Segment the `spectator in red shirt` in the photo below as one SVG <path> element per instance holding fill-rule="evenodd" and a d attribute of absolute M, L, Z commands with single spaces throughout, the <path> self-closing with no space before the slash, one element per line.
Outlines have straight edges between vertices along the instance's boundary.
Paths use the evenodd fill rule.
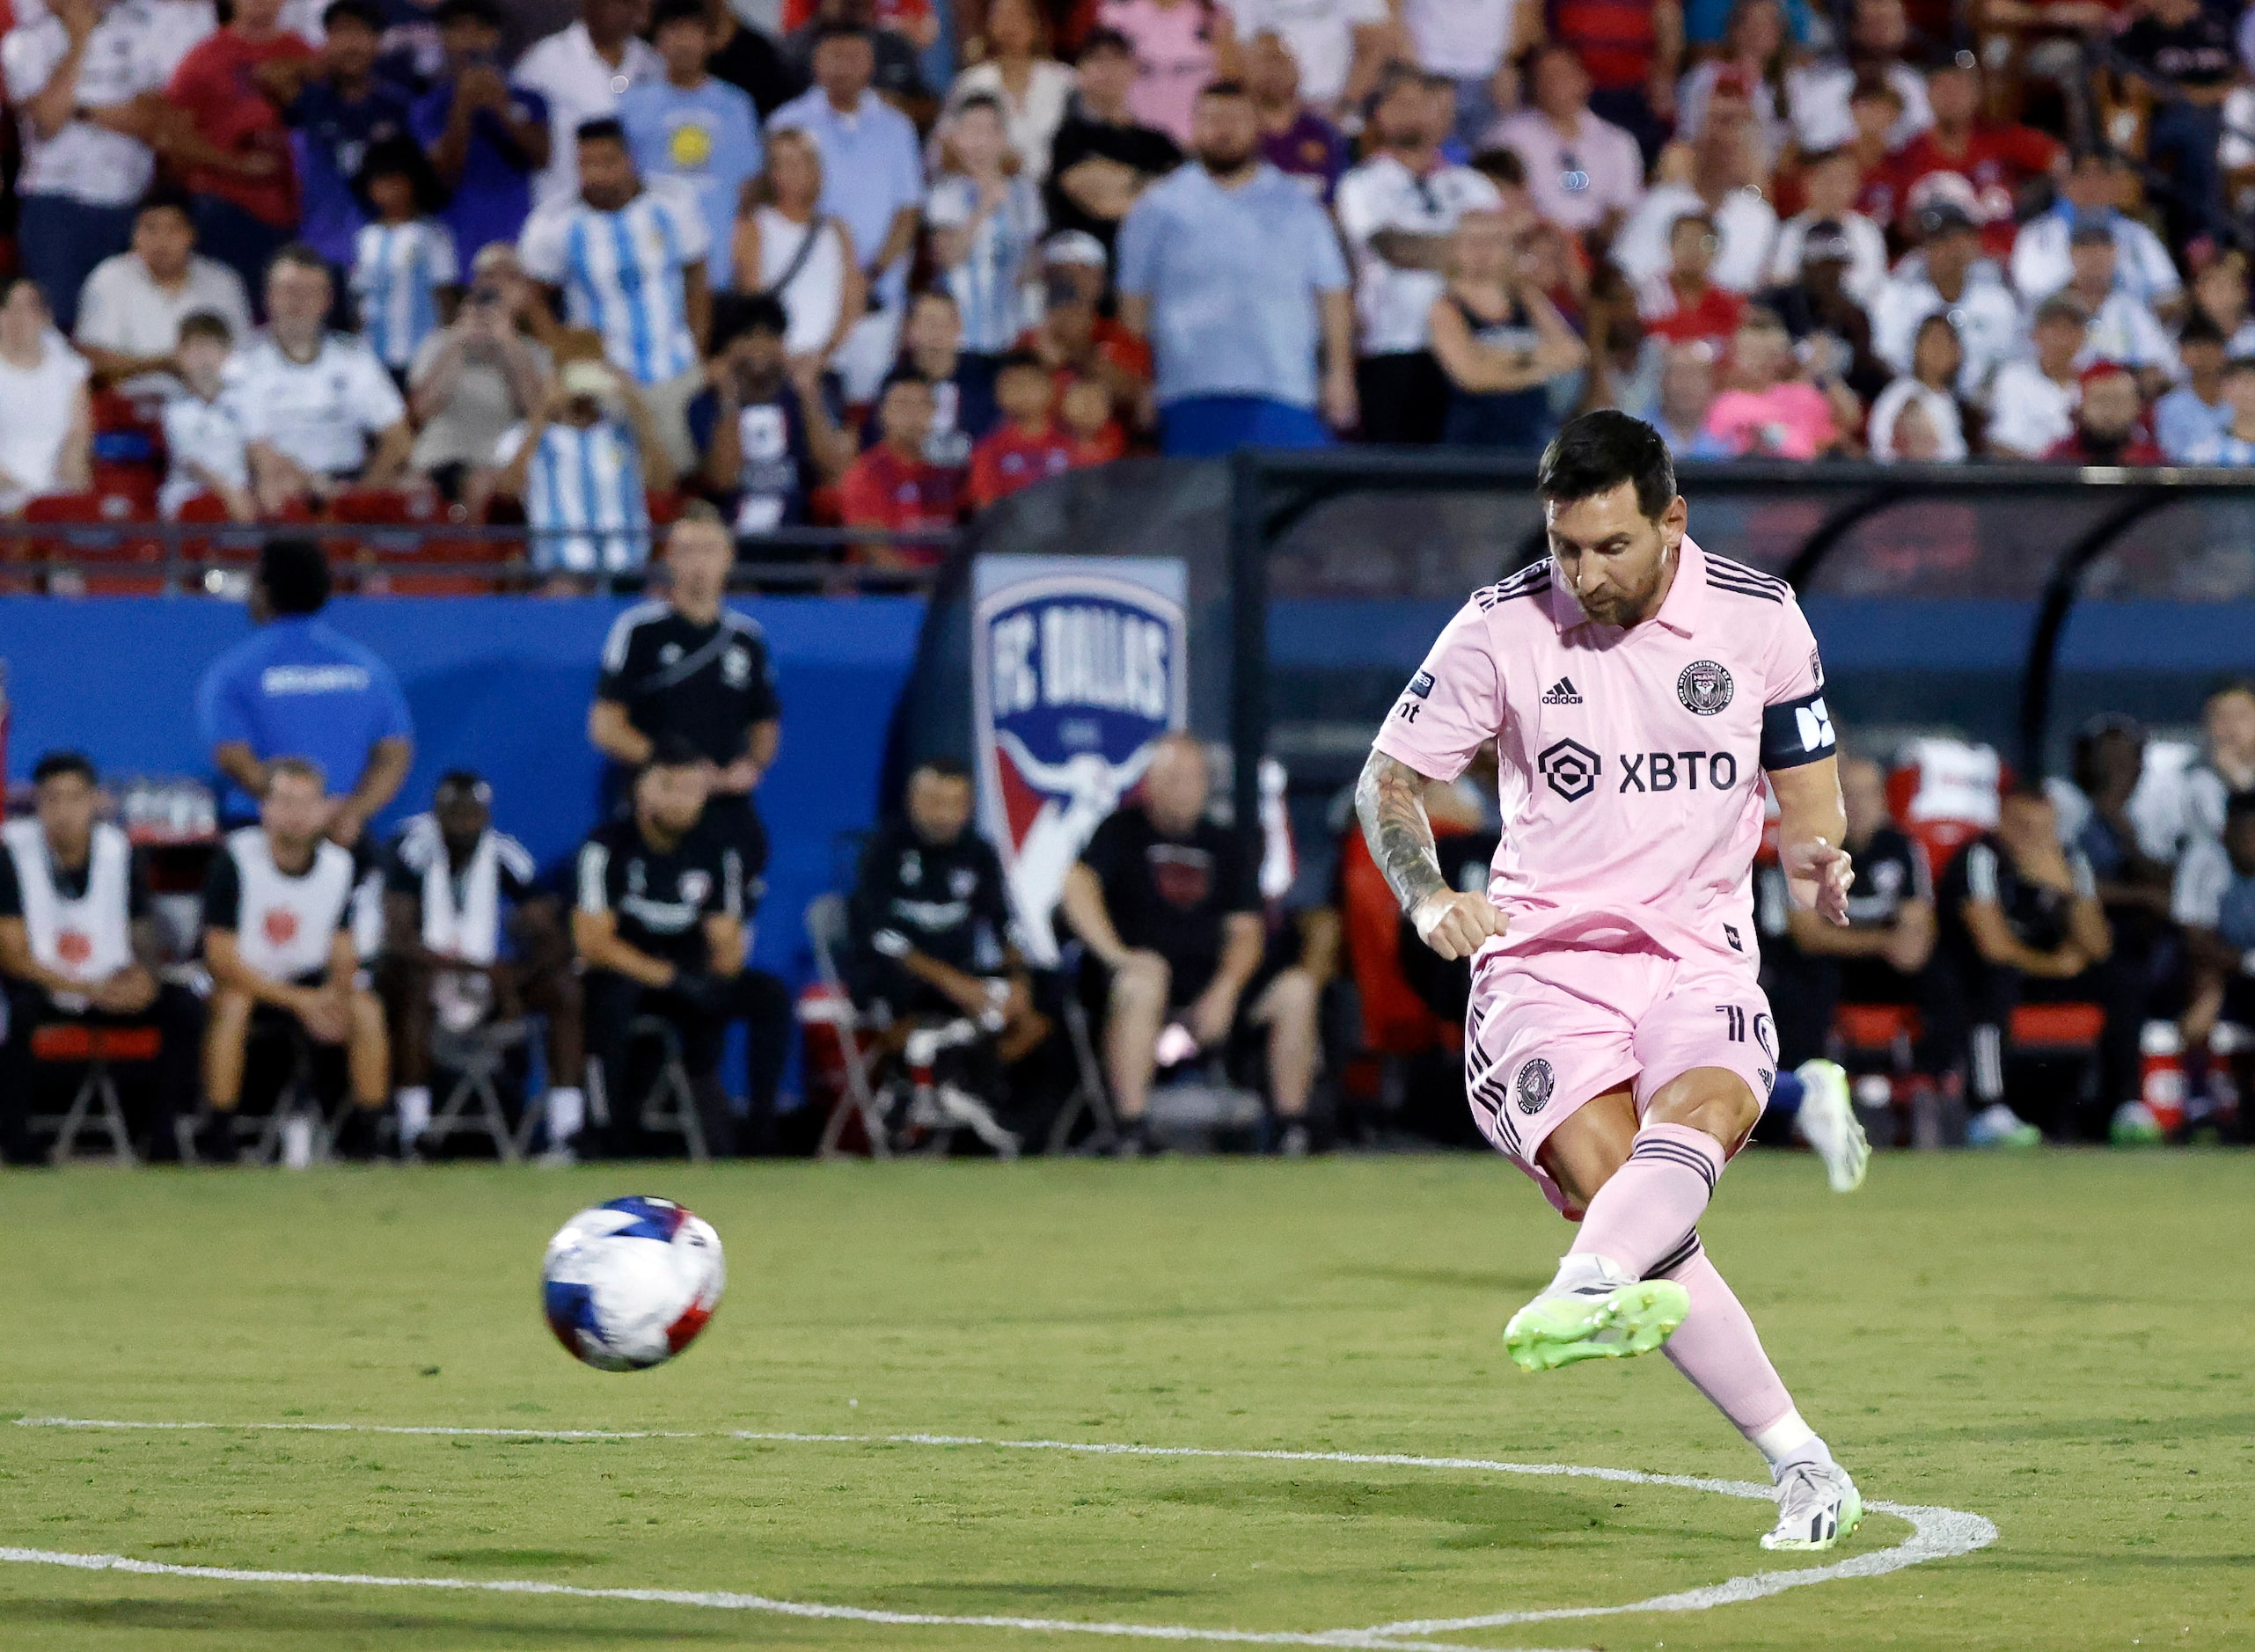
<path fill-rule="evenodd" d="M 971 505 L 982 509 L 1036 482 L 1067 471 L 1073 463 L 1073 442 L 1052 419 L 1053 391 L 1049 372 L 1037 356 L 1017 351 L 1003 359 L 997 373 L 996 393 L 1003 420 L 974 447 L 970 471 Z"/>
<path fill-rule="evenodd" d="M 275 253 L 294 238 L 299 216 L 297 182 L 283 110 L 303 77 L 284 67 L 309 63 L 316 55 L 311 45 L 277 25 L 284 0 L 236 0 L 231 20 L 193 48 L 180 62 L 166 91 L 166 101 L 179 113 L 165 146 L 169 158 L 185 169 L 199 248 L 235 271 L 249 293 L 263 291 L 266 269 Z"/>
<path fill-rule="evenodd" d="M 1883 77 L 1860 77 L 1851 93 L 1849 107 L 1856 135 L 1843 146 L 1855 160 L 1860 179 L 1853 209 L 1883 226 L 1895 222 L 1904 193 L 1898 153 L 1889 148 L 1888 136 L 1904 108 L 1900 93 Z"/>
<path fill-rule="evenodd" d="M 877 407 L 878 439 L 848 468 L 839 485 L 841 518 L 846 527 L 903 530 L 952 529 L 958 516 L 960 471 L 929 463 L 925 456 L 936 411 L 931 382 L 912 368 L 897 369 L 882 388 Z M 940 546 L 869 544 L 853 547 L 853 559 L 883 568 L 905 569 L 936 566 L 942 558 Z"/>
<path fill-rule="evenodd" d="M 2111 360 L 2093 362 L 2081 374 L 2082 398 L 2076 413 L 2074 433 L 2056 444 L 2046 457 L 2049 462 L 2083 465 L 2119 466 L 2162 465 L 2167 460 L 2146 433 L 2142 405 L 2136 379 L 2129 369 Z"/>
<path fill-rule="evenodd" d="M 1127 448 L 1124 432 L 1112 415 L 1111 398 L 1104 386 L 1090 379 L 1074 379 L 1066 385 L 1058 401 L 1059 420 L 1071 443 L 1073 469 L 1111 463 L 1124 456 Z"/>
<path fill-rule="evenodd" d="M 1979 119 L 1981 88 L 1977 69 L 1951 63 L 1934 70 L 1927 87 L 1935 125 L 1910 141 L 1893 164 L 1902 197 L 1898 203 L 1899 220 L 1907 232 L 1918 209 L 1938 196 L 1961 207 L 1981 230 L 1985 253 L 1999 259 L 2009 258 L 2016 230 L 2016 209 L 2022 189 L 2034 179 L 2063 172 L 2067 152 L 2054 139 L 2028 126 Z"/>
<path fill-rule="evenodd" d="M 1725 345 L 1738 328 L 1746 309 L 1743 296 L 1715 284 L 1709 278 L 1720 242 L 1713 218 L 1702 211 L 1677 217 L 1669 231 L 1670 270 L 1645 282 L 1638 291 L 1638 311 L 1646 333 L 1676 344 L 1707 340 Z"/>

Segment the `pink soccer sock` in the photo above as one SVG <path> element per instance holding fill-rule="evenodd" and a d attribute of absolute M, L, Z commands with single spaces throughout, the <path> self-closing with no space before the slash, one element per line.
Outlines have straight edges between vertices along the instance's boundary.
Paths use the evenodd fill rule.
<path fill-rule="evenodd" d="M 1639 1129 L 1628 1159 L 1592 1199 L 1570 1254 L 1594 1254 L 1612 1261 L 1631 1280 L 1646 1277 L 1684 1245 L 1707 1206 L 1726 1158 L 1715 1138 L 1688 1126 L 1650 1122 Z"/>
<path fill-rule="evenodd" d="M 1694 1239 L 1688 1256 L 1669 1270 L 1668 1276 L 1685 1288 L 1690 1298 L 1690 1313 L 1663 1347 L 1667 1357 L 1719 1411 L 1775 1462 L 1799 1453 L 1812 1436 L 1800 1422 L 1790 1396 L 1768 1358 L 1748 1314 Z"/>

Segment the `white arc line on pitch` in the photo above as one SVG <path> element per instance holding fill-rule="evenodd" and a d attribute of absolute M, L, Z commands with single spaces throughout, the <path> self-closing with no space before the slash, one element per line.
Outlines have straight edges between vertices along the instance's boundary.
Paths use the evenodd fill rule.
<path fill-rule="evenodd" d="M 1420 1644 L 1402 1637 L 1627 1613 L 1698 1611 L 1766 1597 L 1790 1589 L 1849 1578 L 1881 1575 L 1914 1565 L 1968 1554 L 1995 1541 L 1998 1528 L 1984 1517 L 1951 1509 L 1874 1501 L 1866 1509 L 1909 1522 L 1914 1531 L 1902 1543 L 1818 1567 L 1756 1574 L 1626 1604 L 1524 1610 L 1449 1619 L 1411 1620 L 1310 1634 L 1191 1630 L 1166 1626 L 1097 1625 L 1034 1619 L 962 1619 L 779 1603 L 749 1609 L 864 1618 L 875 1621 L 1003 1626 L 1173 1639 L 1224 1640 L 1276 1644 L 1409 1648 Z M 1586 1479 L 1695 1490 L 1757 1501 L 1775 1501 L 1774 1488 L 1752 1482 L 1604 1467 L 1385 1453 L 1181 1447 L 1049 1440 L 1014 1440 L 920 1433 L 868 1435 L 772 1431 L 621 1431 L 309 1422 L 143 1422 L 48 1417 L 17 1419 L 18 1427 L 157 1431 L 216 1429 L 546 1439 L 568 1442 L 715 1438 L 769 1443 L 958 1446 L 1145 1458 L 1300 1462 Z M 624 1598 L 659 1598 L 665 1591 L 566 1590 L 560 1584 L 487 1584 L 444 1580 L 388 1580 L 396 1586 L 497 1588 L 520 1592 L 565 1592 Z M 128 1561 L 126 1567 L 196 1575 L 210 1571 Z M 758 1597 L 714 1595 L 687 1604 L 753 1602 Z M 37 1553 L 0 1550 L 0 1560 Z M 1477 1652 L 1451 1642 L 1446 1652 Z"/>

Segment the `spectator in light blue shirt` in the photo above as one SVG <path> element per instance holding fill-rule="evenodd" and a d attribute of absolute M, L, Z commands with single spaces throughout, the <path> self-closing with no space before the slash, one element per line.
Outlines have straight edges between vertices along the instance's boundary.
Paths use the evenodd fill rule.
<path fill-rule="evenodd" d="M 657 11 L 652 40 L 666 66 L 665 78 L 631 87 L 619 98 L 618 117 L 626 130 L 638 172 L 646 179 L 669 179 L 695 193 L 707 223 L 712 248 L 707 268 L 714 289 L 724 290 L 732 284 L 732 261 L 728 255 L 746 184 L 761 172 L 764 163 L 756 106 L 744 91 L 707 71 L 714 29 L 701 0 L 666 0 Z"/>
<path fill-rule="evenodd" d="M 1218 455 L 1244 445 L 1314 447 L 1329 441 L 1322 419 L 1343 430 L 1356 420 L 1352 317 L 1348 272 L 1329 219 L 1300 186 L 1259 158 L 1260 135 L 1253 106 L 1241 85 L 1222 81 L 1199 94 L 1192 115 L 1193 164 L 1185 164 L 1143 194 L 1122 223 L 1117 253 L 1122 321 L 1153 343 L 1166 453 Z"/>
<path fill-rule="evenodd" d="M 2239 467 L 2255 466 L 2255 357 L 2237 357 L 2228 362 L 2223 370 L 2222 384 L 2229 420 L 2222 430 L 2192 452 L 2188 461 L 2194 464 Z"/>
<path fill-rule="evenodd" d="M 922 152 L 913 123 L 870 90 L 876 59 L 869 33 L 849 24 L 823 25 L 811 56 L 815 87 L 777 110 L 769 121 L 769 131 L 792 127 L 810 135 L 823 161 L 824 186 L 818 210 L 843 223 L 862 263 L 876 311 L 858 327 L 838 353 L 837 364 L 852 400 L 869 400 L 890 366 L 899 333 L 908 270 L 924 200 Z"/>
<path fill-rule="evenodd" d="M 2228 347 L 2223 333 L 2208 318 L 2196 311 L 2187 320 L 2177 341 L 2178 356 L 2186 372 L 2185 381 L 2159 398 L 2153 411 L 2156 441 L 2171 463 L 2190 463 L 2193 453 L 2225 430 L 2231 421 L 2232 409 L 2225 398 L 2222 381 Z"/>
<path fill-rule="evenodd" d="M 198 685 L 197 713 L 202 737 L 224 782 L 222 819 L 239 822 L 255 818 L 268 764 L 283 756 L 311 759 L 334 782 L 357 777 L 348 794 L 333 800 L 327 837 L 343 847 L 356 845 L 370 820 L 391 801 L 406 775 L 413 756 L 413 726 L 399 683 L 380 657 L 319 619 L 332 585 L 321 547 L 308 539 L 276 539 L 264 545 L 253 589 L 250 611 L 259 631 L 215 660 Z"/>

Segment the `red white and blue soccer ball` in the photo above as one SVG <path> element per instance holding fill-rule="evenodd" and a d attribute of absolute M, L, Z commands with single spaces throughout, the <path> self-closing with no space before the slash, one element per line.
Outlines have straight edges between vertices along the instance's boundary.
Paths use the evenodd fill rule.
<path fill-rule="evenodd" d="M 566 1224 L 547 1246 L 543 1269 L 543 1303 L 548 1326 L 567 1351 L 587 1364 L 606 1371 L 641 1370 L 663 1363 L 695 1340 L 717 1306 L 726 1283 L 722 1248 L 714 1228 L 679 1203 L 653 1196 L 631 1196 L 582 1210 Z"/>

